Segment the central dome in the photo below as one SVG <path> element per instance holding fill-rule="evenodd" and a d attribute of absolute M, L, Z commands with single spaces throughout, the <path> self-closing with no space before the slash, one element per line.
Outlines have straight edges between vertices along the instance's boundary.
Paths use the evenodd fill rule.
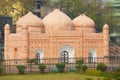
<path fill-rule="evenodd" d="M 73 28 L 73 24 L 71 19 L 65 14 L 58 9 L 55 9 L 55 10 L 47 15 L 43 20 L 44 25 L 45 29 L 45 30 L 49 30 L 49 29 L 53 28 L 53 30 L 72 30 Z"/>

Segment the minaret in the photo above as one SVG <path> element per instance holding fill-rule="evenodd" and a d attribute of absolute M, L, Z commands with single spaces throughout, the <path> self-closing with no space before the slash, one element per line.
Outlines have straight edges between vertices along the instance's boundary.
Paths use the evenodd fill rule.
<path fill-rule="evenodd" d="M 22 42 L 23 46 L 23 51 L 22 49 L 23 58 L 21 59 L 24 59 L 29 58 L 28 47 L 28 29 L 27 25 L 22 25 L 22 40 L 23 44 Z"/>
<path fill-rule="evenodd" d="M 103 27 L 103 41 L 104 39 L 103 43 L 104 47 L 104 51 L 103 55 L 106 56 L 110 55 L 109 54 L 109 27 L 106 23 Z"/>
<path fill-rule="evenodd" d="M 9 58 L 8 53 L 8 49 L 9 39 L 10 29 L 10 25 L 8 24 L 6 24 L 4 28 L 4 32 L 5 36 L 4 37 L 4 60 L 10 59 Z"/>

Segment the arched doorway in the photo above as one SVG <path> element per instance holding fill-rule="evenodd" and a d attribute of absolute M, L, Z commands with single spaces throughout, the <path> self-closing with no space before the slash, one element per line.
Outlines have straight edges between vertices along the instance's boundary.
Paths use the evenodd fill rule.
<path fill-rule="evenodd" d="M 74 48 L 72 46 L 68 45 L 63 45 L 65 46 L 61 47 L 60 52 L 60 56 L 61 62 L 66 62 L 69 63 L 67 62 L 72 63 L 74 62 Z"/>
<path fill-rule="evenodd" d="M 40 48 L 40 50 L 36 50 L 35 57 L 38 64 L 43 63 L 43 59 L 44 57 L 43 52 Z"/>
<path fill-rule="evenodd" d="M 96 50 L 94 49 L 90 49 L 89 53 L 88 54 L 88 61 L 89 63 L 93 63 L 96 62 L 97 55 L 96 54 Z"/>
<path fill-rule="evenodd" d="M 69 56 L 69 53 L 68 52 L 64 50 L 64 51 L 61 52 L 61 62 L 66 62 L 67 63 L 69 59 L 68 60 Z"/>

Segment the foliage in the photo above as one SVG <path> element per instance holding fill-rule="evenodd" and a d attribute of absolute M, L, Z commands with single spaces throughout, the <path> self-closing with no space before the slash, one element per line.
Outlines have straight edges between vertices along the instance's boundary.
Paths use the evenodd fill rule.
<path fill-rule="evenodd" d="M 107 78 L 103 78 L 103 80 L 113 80 L 113 79 L 106 77 Z"/>
<path fill-rule="evenodd" d="M 77 65 L 76 67 L 77 71 L 80 71 L 82 67 L 82 65 Z"/>
<path fill-rule="evenodd" d="M 86 78 L 86 80 L 94 80 L 91 78 Z"/>
<path fill-rule="evenodd" d="M 4 68 L 0 66 L 0 75 L 1 77 L 4 73 Z"/>
<path fill-rule="evenodd" d="M 114 10 L 112 6 L 111 8 L 112 4 L 110 1 L 105 3 L 104 4 L 103 0 L 59 0 L 55 2 L 52 2 L 52 6 L 57 6 L 70 17 L 73 19 L 81 14 L 85 13 L 83 14 L 85 14 L 94 20 L 96 24 L 95 27 L 97 30 L 97 32 L 101 32 L 102 30 L 102 28 L 105 23 L 109 24 L 110 28 L 111 31 L 116 25 L 116 22 L 111 18 L 113 18 L 112 14 L 113 16 Z M 52 1 L 54 0 L 50 0 L 48 1 Z"/>
<path fill-rule="evenodd" d="M 0 3 L 0 15 L 3 15 L 12 16 L 14 21 L 18 20 L 18 18 L 22 16 L 28 12 L 33 10 L 34 6 L 34 1 L 36 0 L 1 0 Z M 28 4 L 30 5 L 25 5 Z"/>
<path fill-rule="evenodd" d="M 120 72 L 120 68 L 119 68 L 116 70 Z"/>
<path fill-rule="evenodd" d="M 36 60 L 34 59 L 30 59 L 26 61 L 29 63 L 36 63 Z"/>
<path fill-rule="evenodd" d="M 66 63 L 57 63 L 56 66 L 59 72 L 62 73 L 64 72 L 65 64 Z"/>
<path fill-rule="evenodd" d="M 18 65 L 16 66 L 19 72 L 19 74 L 24 74 L 25 72 L 26 66 L 24 65 Z"/>
<path fill-rule="evenodd" d="M 39 64 L 38 66 L 41 73 L 44 73 L 45 69 L 46 69 L 46 65 L 44 64 Z"/>
<path fill-rule="evenodd" d="M 90 69 L 86 71 L 86 75 L 93 76 L 101 76 L 102 74 L 102 72 L 98 70 L 93 70 L 91 69 L 90 71 Z"/>
<path fill-rule="evenodd" d="M 82 65 L 82 71 L 85 73 L 88 68 L 86 65 Z"/>
<path fill-rule="evenodd" d="M 103 72 L 105 71 L 107 67 L 106 66 L 105 64 L 101 63 L 100 62 L 97 66 L 97 70 L 99 70 Z"/>
<path fill-rule="evenodd" d="M 79 65 L 80 65 L 84 64 L 84 60 L 82 59 L 78 60 L 75 62 Z"/>
<path fill-rule="evenodd" d="M 105 72 L 104 73 L 103 71 L 102 76 L 110 78 L 113 78 L 114 76 L 114 72 L 108 71 Z"/>
<path fill-rule="evenodd" d="M 120 76 L 115 78 L 117 79 L 115 80 L 120 80 Z"/>
<path fill-rule="evenodd" d="M 120 71 L 115 71 L 117 72 L 113 72 L 115 73 L 113 74 L 115 78 L 120 77 Z"/>
<path fill-rule="evenodd" d="M 82 59 L 76 61 L 77 65 L 76 68 L 78 72 L 82 72 L 85 73 L 88 68 L 86 65 L 82 65 L 84 64 L 84 60 Z"/>

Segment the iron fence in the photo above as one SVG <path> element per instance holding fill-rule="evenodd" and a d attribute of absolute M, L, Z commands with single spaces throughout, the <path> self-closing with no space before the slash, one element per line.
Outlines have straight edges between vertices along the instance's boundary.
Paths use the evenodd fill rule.
<path fill-rule="evenodd" d="M 65 59 L 57 58 L 52 58 L 36 59 L 23 59 L 7 60 L 1 60 L 0 62 L 0 66 L 3 66 L 5 70 L 5 73 L 8 74 L 14 73 L 18 73 L 18 71 L 16 67 L 18 65 L 25 65 L 27 67 L 25 71 L 25 73 L 37 73 L 39 72 L 38 65 L 40 64 L 44 64 L 46 65 L 46 69 L 45 72 L 51 72 L 52 68 L 55 68 L 57 63 L 64 62 L 65 62 L 65 70 L 67 71 L 71 69 L 69 68 L 76 68 L 77 63 L 76 62 L 76 61 L 84 59 L 82 60 L 84 60 L 84 64 L 88 66 L 88 68 L 93 69 L 94 69 L 98 66 L 96 65 L 100 63 L 105 63 L 103 64 L 107 65 L 107 69 L 110 70 L 114 70 L 120 68 L 120 57 L 109 57 L 99 58 L 101 57 L 97 58 L 90 57 L 88 58 L 69 58 Z"/>

